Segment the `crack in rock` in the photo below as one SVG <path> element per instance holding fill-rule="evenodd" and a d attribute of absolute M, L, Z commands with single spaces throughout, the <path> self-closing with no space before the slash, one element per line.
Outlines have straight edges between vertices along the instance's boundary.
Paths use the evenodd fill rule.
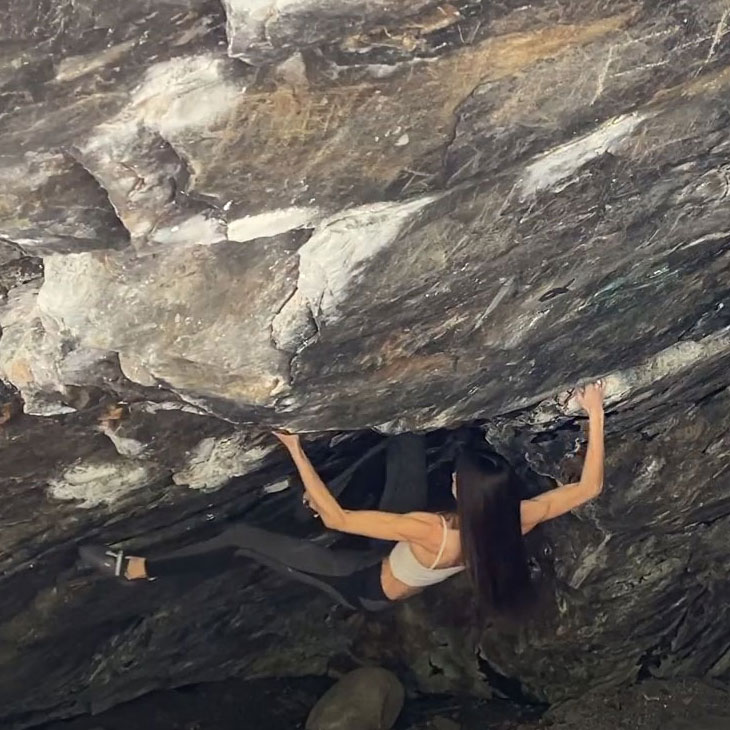
<path fill-rule="evenodd" d="M 184 158 L 179 149 L 187 138 L 208 129 L 235 107 L 246 88 L 231 77 L 229 62 L 209 54 L 178 57 L 158 63 L 148 68 L 142 81 L 133 91 L 129 102 L 118 115 L 95 128 L 89 138 L 75 147 L 74 155 L 105 189 L 119 217 L 131 235 L 133 244 L 143 251 L 168 246 L 210 244 L 227 240 L 227 225 L 215 209 L 201 201 L 181 200 L 176 194 L 196 173 L 194 166 Z"/>
<path fill-rule="evenodd" d="M 403 202 L 377 203 L 350 209 L 325 219 L 299 251 L 299 271 L 296 291 L 272 322 L 273 339 L 288 351 L 299 351 L 313 340 L 311 320 L 317 323 L 318 330 L 337 321 L 342 303 L 346 300 L 349 290 L 357 285 L 361 272 L 383 251 L 397 242 L 399 235 L 422 210 L 439 199 L 441 195 L 428 195 Z"/>

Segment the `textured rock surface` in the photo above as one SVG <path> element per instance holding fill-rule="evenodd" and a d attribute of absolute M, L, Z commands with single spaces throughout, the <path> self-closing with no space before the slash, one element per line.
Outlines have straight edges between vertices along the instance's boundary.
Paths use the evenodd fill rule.
<path fill-rule="evenodd" d="M 402 709 L 404 697 L 404 689 L 397 676 L 391 672 L 378 667 L 363 667 L 347 674 L 343 677 L 321 697 L 313 708 L 306 721 L 305 730 L 390 730 Z"/>
<path fill-rule="evenodd" d="M 669 730 L 688 730 L 693 727 L 705 730 L 719 730 L 727 726 L 730 707 L 727 687 L 708 685 L 695 680 L 673 681 L 662 681 L 652 680 L 628 689 L 598 689 L 577 700 L 565 703 L 548 713 L 545 724 L 558 730 L 572 730 L 590 725 L 598 730 L 607 730 L 615 728 L 630 730 L 648 730 L 652 728 L 665 728 Z"/>
<path fill-rule="evenodd" d="M 726 678 L 730 672 L 727 561 L 730 322 L 730 131 L 730 11 L 723 0 L 702 3 L 608 0 L 479 3 L 295 0 L 130 0 L 126 2 L 11 0 L 0 8 L 0 432 L 2 466 L 0 516 L 0 714 L 9 727 L 105 707 L 155 688 L 237 673 L 247 676 L 320 672 L 358 631 L 357 651 L 409 665 L 409 682 L 434 690 L 517 693 L 552 701 L 599 684 L 691 673 Z M 273 425 L 314 432 L 442 428 L 479 418 L 495 446 L 538 473 L 561 478 L 574 467 L 581 420 L 556 398 L 578 379 L 607 376 L 609 464 L 606 492 L 599 502 L 547 529 L 545 619 L 516 637 L 490 627 L 477 659 L 453 609 L 462 599 L 458 582 L 376 622 L 321 625 L 328 603 L 255 567 L 193 583 L 116 588 L 78 576 L 72 566 L 76 543 L 100 535 L 131 547 L 162 548 L 203 536 L 234 514 L 287 530 L 305 529 L 291 518 L 297 498 L 285 485 L 288 466 L 263 433 Z M 314 458 L 332 475 L 374 443 L 370 433 L 315 445 Z"/>
<path fill-rule="evenodd" d="M 602 688 L 553 708 L 539 720 L 529 719 L 525 710 L 507 703 L 481 702 L 466 698 L 444 698 L 426 697 L 408 701 L 396 725 L 396 730 L 482 730 L 486 727 L 496 730 L 536 730 L 547 727 L 563 730 L 579 730 L 592 726 L 599 730 L 654 730 L 661 727 L 670 730 L 724 730 L 727 726 L 730 710 L 727 688 L 690 680 L 650 680 L 630 688 Z M 102 726 L 107 730 L 125 730 L 143 718 L 149 730 L 165 730 L 174 726 L 187 727 L 194 726 L 203 730 L 239 730 L 242 713 L 252 723 L 264 724 L 274 730 L 286 730 L 302 722 L 326 679 L 302 678 L 295 680 L 230 681 L 157 692 L 110 710 L 95 718 L 85 717 L 70 721 L 43 726 L 43 730 L 94 730 Z"/>

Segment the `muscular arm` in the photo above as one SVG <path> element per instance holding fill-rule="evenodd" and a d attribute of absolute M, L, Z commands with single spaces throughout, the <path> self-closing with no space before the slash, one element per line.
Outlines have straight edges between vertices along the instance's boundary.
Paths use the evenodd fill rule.
<path fill-rule="evenodd" d="M 588 411 L 589 421 L 588 445 L 580 482 L 564 485 L 544 493 L 530 500 L 526 500 L 521 503 L 521 513 L 523 533 L 528 532 L 538 524 L 567 513 L 599 495 L 602 490 L 604 477 L 604 413 L 599 401 L 598 405 L 593 405 Z"/>
<path fill-rule="evenodd" d="M 342 521 L 345 512 L 336 499 L 331 493 L 311 463 L 298 439 L 284 443 L 296 467 L 303 483 L 307 497 L 311 506 L 320 516 L 326 526 L 332 526 Z"/>
<path fill-rule="evenodd" d="M 303 483 L 311 505 L 328 528 L 340 531 L 378 539 L 398 541 L 403 540 L 421 544 L 430 549 L 434 539 L 434 526 L 440 530 L 440 521 L 437 516 L 429 513 L 411 513 L 403 515 L 378 511 L 361 510 L 353 511 L 343 509 L 324 483 L 307 456 L 299 440 L 294 437 L 288 437 L 282 441 L 288 450 L 296 466 Z"/>

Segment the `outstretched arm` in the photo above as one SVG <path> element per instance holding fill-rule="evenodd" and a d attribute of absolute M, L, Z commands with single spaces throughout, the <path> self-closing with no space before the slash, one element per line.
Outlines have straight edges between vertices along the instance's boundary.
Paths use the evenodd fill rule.
<path fill-rule="evenodd" d="M 576 394 L 578 401 L 587 413 L 589 418 L 588 446 L 581 477 L 579 482 L 562 486 L 544 493 L 530 500 L 526 500 L 521 503 L 521 513 L 523 533 L 528 532 L 538 524 L 559 516 L 574 509 L 595 497 L 602 491 L 604 475 L 604 437 L 603 384 L 599 381 L 587 386 Z"/>
<path fill-rule="evenodd" d="M 343 509 L 324 483 L 305 453 L 298 436 L 275 431 L 276 436 L 288 450 L 303 482 L 307 496 L 312 507 L 320 516 L 324 524 L 331 529 L 378 539 L 397 541 L 402 540 L 418 543 L 429 549 L 433 547 L 434 539 L 438 549 L 440 537 L 441 524 L 438 516 L 428 513 L 412 513 L 403 515 L 378 511 L 352 511 Z"/>

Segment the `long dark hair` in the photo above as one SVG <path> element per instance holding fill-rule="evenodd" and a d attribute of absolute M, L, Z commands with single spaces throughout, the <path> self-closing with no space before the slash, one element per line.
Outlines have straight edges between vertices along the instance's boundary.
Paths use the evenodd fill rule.
<path fill-rule="evenodd" d="M 524 490 L 520 480 L 508 463 L 497 455 L 463 446 L 456 458 L 457 509 L 463 556 L 475 595 L 478 615 L 482 618 L 493 612 L 518 620 L 525 617 L 534 599 L 527 553 L 521 530 L 520 501 Z"/>

